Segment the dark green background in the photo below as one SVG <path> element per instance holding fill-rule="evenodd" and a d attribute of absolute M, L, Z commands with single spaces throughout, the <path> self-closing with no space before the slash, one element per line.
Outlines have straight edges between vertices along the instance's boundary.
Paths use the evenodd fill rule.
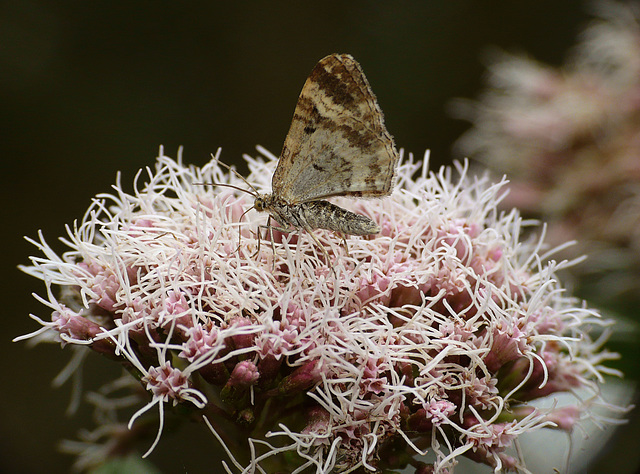
<path fill-rule="evenodd" d="M 123 172 L 123 183 L 130 183 L 137 169 L 153 164 L 160 143 L 171 157 L 182 144 L 185 162 L 203 165 L 220 146 L 224 162 L 233 163 L 259 143 L 277 154 L 283 143 L 301 86 L 317 60 L 332 52 L 350 53 L 361 63 L 384 111 L 388 128 L 401 148 L 420 154 L 431 148 L 433 164 L 449 163 L 452 143 L 468 125 L 448 117 L 444 106 L 453 97 L 475 97 L 484 71 L 480 58 L 487 45 L 514 51 L 524 51 L 541 61 L 559 65 L 588 17 L 583 2 L 548 0 L 513 2 L 460 0 L 383 2 L 344 1 L 304 2 L 244 1 L 239 7 L 213 1 L 32 1 L 0 2 L 0 125 L 2 161 L 3 285 L 5 298 L 1 350 L 5 368 L 0 399 L 0 472 L 68 472 L 71 458 L 55 452 L 56 440 L 74 437 L 78 427 L 93 427 L 86 409 L 72 419 L 63 415 L 69 396 L 68 386 L 54 391 L 49 383 L 67 361 L 70 353 L 52 344 L 27 350 L 24 343 L 12 344 L 9 339 L 39 327 L 26 316 L 31 312 L 48 319 L 48 311 L 29 296 L 33 292 L 44 293 L 43 285 L 15 269 L 36 251 L 21 236 L 35 237 L 39 228 L 58 251 L 63 248 L 55 239 L 64 233 L 64 224 L 81 218 L 94 194 L 108 192 L 118 170 Z M 181 435 L 164 437 L 152 458 L 164 472 L 216 472 L 219 462 L 212 453 L 216 444 L 202 426 L 189 426 Z M 638 455 L 637 435 L 623 435 L 605 460 L 608 472 L 634 472 Z M 106 379 L 105 372 L 117 373 L 113 364 L 96 357 L 85 369 L 89 389 Z"/>

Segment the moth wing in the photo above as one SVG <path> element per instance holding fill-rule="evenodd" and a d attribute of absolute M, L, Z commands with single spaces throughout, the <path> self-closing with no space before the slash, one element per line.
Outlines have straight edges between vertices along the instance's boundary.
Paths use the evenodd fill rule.
<path fill-rule="evenodd" d="M 370 197 L 378 197 L 390 194 L 394 183 L 396 168 L 399 157 L 392 138 L 384 126 L 383 115 L 368 82 L 358 63 L 349 55 L 332 54 L 318 62 L 303 86 L 272 182 L 273 193 L 291 204 L 316 200 L 338 195 Z"/>

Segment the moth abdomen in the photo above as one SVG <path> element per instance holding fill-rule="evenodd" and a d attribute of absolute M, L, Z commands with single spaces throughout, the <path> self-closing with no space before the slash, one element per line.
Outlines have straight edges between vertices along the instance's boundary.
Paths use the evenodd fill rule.
<path fill-rule="evenodd" d="M 307 223 L 310 228 L 316 228 L 329 230 L 349 235 L 368 235 L 380 233 L 380 227 L 371 219 L 365 216 L 351 212 L 327 201 L 320 200 L 302 203 L 297 205 L 299 216 Z"/>

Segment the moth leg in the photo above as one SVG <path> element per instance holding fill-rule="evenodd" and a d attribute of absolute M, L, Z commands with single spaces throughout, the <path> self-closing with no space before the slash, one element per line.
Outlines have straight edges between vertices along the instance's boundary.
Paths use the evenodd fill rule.
<path fill-rule="evenodd" d="M 296 227 L 287 228 L 271 225 L 271 215 L 268 219 L 266 225 L 259 225 L 257 229 L 268 229 L 270 233 L 270 238 L 273 254 L 275 255 L 276 251 L 274 242 L 273 229 L 283 233 L 289 233 L 296 230 Z M 254 257 L 259 253 L 260 243 L 260 231 L 257 237 L 259 237 L 258 242 L 258 248 L 252 257 Z"/>
<path fill-rule="evenodd" d="M 262 229 L 270 229 L 270 227 L 267 223 L 267 225 L 258 225 L 257 238 L 258 242 L 256 251 L 252 254 L 250 258 L 254 258 L 259 254 L 260 250 L 261 243 L 262 237 L 261 238 L 262 233 Z"/>
<path fill-rule="evenodd" d="M 179 240 L 178 239 L 176 236 L 176 235 L 169 231 L 166 231 L 154 237 L 154 240 L 159 239 L 165 236 L 170 234 L 175 240 Z"/>
<path fill-rule="evenodd" d="M 242 219 L 249 211 L 253 209 L 253 206 L 243 212 L 238 221 L 238 235 L 239 233 L 238 245 L 237 250 L 236 248 L 235 253 L 238 253 L 241 247 L 241 243 L 242 231 L 240 224 L 242 220 Z M 234 172 L 235 174 L 239 176 L 236 171 L 229 167 L 225 164 L 219 161 L 217 162 L 222 165 L 227 167 L 230 171 Z M 259 234 L 258 236 L 258 248 L 259 246 L 260 241 L 259 238 Z"/>
<path fill-rule="evenodd" d="M 240 227 L 238 229 L 239 238 L 238 239 L 238 246 L 236 249 L 234 253 L 239 253 L 241 247 L 241 243 L 242 231 Z"/>
<path fill-rule="evenodd" d="M 336 233 L 336 234 L 340 239 L 345 250 L 347 256 L 350 257 L 351 257 L 351 255 L 349 251 L 348 245 L 345 234 L 343 233 Z"/>
<path fill-rule="evenodd" d="M 331 262 L 330 257 L 325 247 L 314 234 L 312 229 L 310 228 L 312 227 L 305 227 L 304 229 L 306 232 L 312 239 L 315 243 L 318 248 L 320 248 L 324 256 L 327 267 L 328 266 L 334 271 L 332 267 L 330 265 Z"/>
<path fill-rule="evenodd" d="M 260 249 L 261 239 L 261 228 L 264 226 L 258 225 L 258 228 L 256 233 L 257 237 L 257 248 L 255 252 L 250 256 L 251 259 L 255 258 L 259 253 Z"/>
<path fill-rule="evenodd" d="M 271 218 L 269 215 L 266 225 L 258 225 L 258 230 L 257 235 L 258 239 L 258 243 L 256 251 L 252 254 L 251 258 L 255 258 L 259 253 L 260 251 L 261 239 L 261 230 L 264 229 L 271 229 L 272 226 L 270 225 L 271 219 Z M 275 252 L 275 249 L 273 247 L 273 236 L 271 232 L 271 242 L 273 251 Z"/>
<path fill-rule="evenodd" d="M 272 268 L 271 270 L 273 274 L 275 272 L 276 250 L 274 240 L 273 231 L 273 227 L 275 227 L 271 225 L 271 216 L 269 216 L 267 221 L 267 225 L 269 228 L 271 248 L 272 248 Z"/>

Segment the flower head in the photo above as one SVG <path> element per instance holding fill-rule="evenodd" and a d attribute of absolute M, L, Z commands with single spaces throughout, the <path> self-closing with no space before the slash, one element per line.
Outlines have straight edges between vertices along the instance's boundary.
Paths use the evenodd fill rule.
<path fill-rule="evenodd" d="M 387 199 L 368 201 L 337 199 L 340 205 L 371 217 L 382 229 L 378 236 L 348 237 L 348 252 L 337 237 L 321 230 L 314 233 L 323 248 L 305 233 L 259 232 L 265 216 L 252 210 L 250 196 L 225 187 L 201 186 L 205 182 L 243 186 L 242 180 L 220 167 L 216 159 L 202 168 L 188 167 L 163 155 L 162 150 L 154 171 L 146 170 L 147 182 L 128 195 L 118 183 L 115 195 L 100 195 L 65 241 L 70 250 L 58 258 L 42 238 L 36 244 L 43 254 L 23 270 L 45 281 L 52 320 L 36 333 L 54 334 L 60 343 L 80 345 L 119 360 L 140 383 L 135 394 L 149 394 L 128 425 L 133 429 L 147 410 L 158 406 L 161 428 L 165 410 L 176 403 L 200 412 L 219 441 L 221 429 L 235 448 L 228 453 L 247 460 L 243 468 L 299 472 L 312 467 L 316 472 L 397 469 L 413 464 L 419 472 L 451 472 L 461 455 L 492 466 L 518 469 L 525 464 L 511 448 L 522 433 L 544 427 L 571 428 L 569 417 L 530 407 L 529 401 L 563 391 L 590 389 L 594 400 L 599 399 L 598 386 L 607 370 L 601 363 L 613 356 L 593 343 L 589 330 L 607 323 L 565 294 L 554 273 L 561 264 L 543 261 L 538 253 L 541 243 L 520 241 L 522 222 L 516 212 L 498 213 L 501 183 L 491 184 L 486 177 L 468 177 L 466 164 L 429 174 L 426 163 L 414 163 L 411 157 L 400 167 L 398 189 Z M 265 190 L 277 159 L 261 148 L 262 158 L 248 160 L 251 173 L 248 179 L 259 191 Z M 573 420 L 590 415 L 586 404 L 577 399 L 565 412 Z M 427 453 L 428 464 L 413 459 Z M 56 297 L 52 285 L 64 290 Z M 151 449 L 160 441 L 160 428 Z"/>

